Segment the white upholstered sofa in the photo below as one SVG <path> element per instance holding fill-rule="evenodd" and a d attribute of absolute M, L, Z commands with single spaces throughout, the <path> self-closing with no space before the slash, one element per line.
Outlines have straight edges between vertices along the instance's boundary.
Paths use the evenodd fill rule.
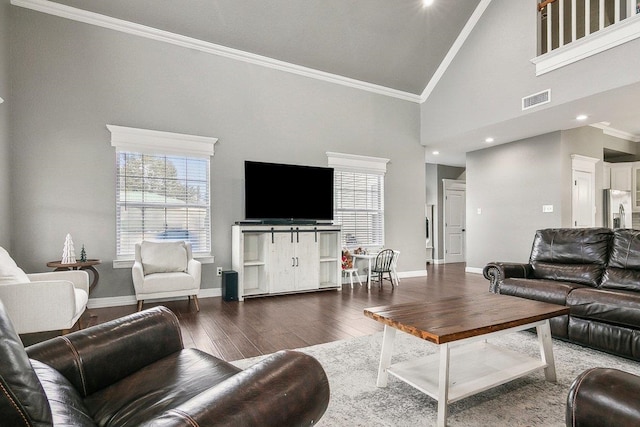
<path fill-rule="evenodd" d="M 18 334 L 59 330 L 65 333 L 77 323 L 86 309 L 89 291 L 89 277 L 87 271 L 64 271 L 27 274 L 20 268 L 16 264 L 4 248 L 0 247 L 0 299 L 3 303 L 10 318 Z"/>
<path fill-rule="evenodd" d="M 199 312 L 199 306 L 197 296 L 199 292 L 201 283 L 201 263 L 193 258 L 192 249 L 190 243 L 181 241 L 177 242 L 158 242 L 145 241 L 135 245 L 135 260 L 132 270 L 132 278 L 138 303 L 138 312 L 142 309 L 144 300 L 162 298 L 169 298 L 183 296 L 193 297 L 196 308 Z"/>

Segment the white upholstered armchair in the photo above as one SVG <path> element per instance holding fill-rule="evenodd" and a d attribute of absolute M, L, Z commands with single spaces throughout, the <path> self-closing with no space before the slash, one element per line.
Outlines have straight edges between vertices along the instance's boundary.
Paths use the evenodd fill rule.
<path fill-rule="evenodd" d="M 26 274 L 16 264 L 4 248 L 0 248 L 0 297 L 17 332 L 21 334 L 59 330 L 65 333 L 75 325 L 85 311 L 88 300 L 89 286 L 89 277 L 87 271 L 66 271 Z"/>
<path fill-rule="evenodd" d="M 187 242 L 153 242 L 145 241 L 135 245 L 135 260 L 132 270 L 132 276 L 139 312 L 142 308 L 144 300 L 158 298 L 167 298 L 183 296 L 193 297 L 196 309 L 199 312 L 199 306 L 197 296 L 199 292 L 201 283 L 201 263 L 193 258 L 191 245 Z"/>

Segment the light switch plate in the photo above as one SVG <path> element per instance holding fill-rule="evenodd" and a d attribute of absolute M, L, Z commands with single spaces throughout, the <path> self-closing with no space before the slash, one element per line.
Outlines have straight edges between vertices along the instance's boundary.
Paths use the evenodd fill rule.
<path fill-rule="evenodd" d="M 553 211 L 553 205 L 543 205 L 542 210 L 543 213 L 552 213 Z"/>

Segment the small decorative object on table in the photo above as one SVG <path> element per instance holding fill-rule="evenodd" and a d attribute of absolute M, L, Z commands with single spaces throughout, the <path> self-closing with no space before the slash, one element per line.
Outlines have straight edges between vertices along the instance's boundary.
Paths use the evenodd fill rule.
<path fill-rule="evenodd" d="M 76 263 L 76 259 L 73 241 L 70 234 L 67 234 L 65 240 L 61 262 L 63 264 L 72 264 Z"/>
<path fill-rule="evenodd" d="M 343 270 L 353 268 L 353 259 L 351 255 L 347 249 L 346 249 L 342 251 L 342 268 Z"/>
<path fill-rule="evenodd" d="M 85 262 L 87 261 L 87 257 L 84 244 L 83 244 L 81 249 L 80 256 L 80 262 Z"/>

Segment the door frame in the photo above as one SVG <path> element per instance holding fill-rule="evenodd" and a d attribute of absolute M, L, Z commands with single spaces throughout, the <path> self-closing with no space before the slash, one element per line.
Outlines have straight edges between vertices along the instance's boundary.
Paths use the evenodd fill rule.
<path fill-rule="evenodd" d="M 600 161 L 600 159 L 576 154 L 572 154 L 571 157 L 572 161 L 571 188 L 571 228 L 576 227 L 577 221 L 580 216 L 577 211 L 577 206 L 579 206 L 575 183 L 576 179 L 575 172 L 583 172 L 589 174 L 591 178 L 590 179 L 591 190 L 589 195 L 591 203 L 590 202 L 591 210 L 588 214 L 591 221 L 591 227 L 596 226 L 596 194 L 595 181 L 596 163 Z"/>
<path fill-rule="evenodd" d="M 456 190 L 464 192 L 465 204 L 465 212 L 462 212 L 462 218 L 464 218 L 463 231 L 463 250 L 464 262 L 466 262 L 466 186 L 466 181 L 459 180 L 443 179 L 443 237 L 443 251 L 444 263 L 454 262 L 448 259 L 447 252 L 447 230 L 448 226 L 446 221 L 447 215 L 447 207 L 446 198 L 448 190 Z"/>

